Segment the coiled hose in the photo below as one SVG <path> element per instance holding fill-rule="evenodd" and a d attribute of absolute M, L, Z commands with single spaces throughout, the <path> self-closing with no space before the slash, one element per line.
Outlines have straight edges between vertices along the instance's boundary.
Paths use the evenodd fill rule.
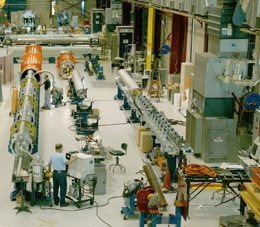
<path fill-rule="evenodd" d="M 184 170 L 185 174 L 190 175 L 202 177 L 203 176 L 207 176 L 215 178 L 216 176 L 217 171 L 216 171 L 209 167 L 204 165 L 195 164 L 191 164 L 186 166 L 183 168 L 183 172 Z"/>

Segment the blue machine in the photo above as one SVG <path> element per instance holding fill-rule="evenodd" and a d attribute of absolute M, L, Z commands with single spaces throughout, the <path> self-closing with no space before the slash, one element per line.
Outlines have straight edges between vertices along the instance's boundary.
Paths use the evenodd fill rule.
<path fill-rule="evenodd" d="M 22 27 L 23 25 L 23 27 L 28 29 L 29 30 L 36 30 L 36 15 L 34 10 L 25 10 L 22 15 L 23 21 Z"/>
<path fill-rule="evenodd" d="M 84 26 L 85 35 L 86 34 L 91 34 L 91 26 L 89 25 L 88 25 Z"/>
<path fill-rule="evenodd" d="M 247 107 L 249 109 L 255 109 L 259 108 L 260 104 L 260 95 L 256 93 L 249 93 L 245 98 L 245 107 Z"/>
<path fill-rule="evenodd" d="M 18 194 L 20 194 L 21 200 L 21 206 L 16 207 L 18 213 L 23 211 L 30 212 L 29 208 L 24 203 L 24 198 L 33 205 L 38 203 L 42 205 L 46 204 L 52 206 L 50 191 L 51 190 L 50 179 L 52 175 L 46 173 L 46 168 L 42 167 L 44 162 L 32 155 L 38 152 L 39 125 L 40 93 L 39 85 L 38 83 L 40 79 L 39 72 L 32 68 L 28 68 L 21 73 L 21 79 L 19 97 L 17 101 L 17 109 L 14 117 L 14 121 L 10 131 L 11 133 L 8 148 L 9 152 L 15 155 L 12 177 L 14 184 L 14 190 L 10 196 L 11 200 L 16 200 Z M 31 182 L 30 192 L 25 189 L 28 182 Z M 25 179 L 26 176 L 29 180 Z"/>
<path fill-rule="evenodd" d="M 58 11 L 58 22 L 59 26 L 68 25 L 69 23 L 69 13 L 68 15 L 67 11 L 61 11 L 63 12 Z"/>
<path fill-rule="evenodd" d="M 143 187 L 143 179 L 140 180 L 136 179 L 135 180 L 131 180 L 127 181 L 124 185 L 123 195 L 124 199 L 124 203 L 125 207 L 122 207 L 121 213 L 124 214 L 124 220 L 127 220 L 127 217 L 130 216 L 138 215 L 139 213 L 137 206 L 136 194 L 138 190 L 142 187 Z"/>
<path fill-rule="evenodd" d="M 95 115 L 92 108 L 92 102 L 89 104 L 87 100 L 86 101 L 87 95 L 87 90 L 82 83 L 81 79 L 79 75 L 75 69 L 72 74 L 72 78 L 70 79 L 69 80 L 69 89 L 67 95 L 69 96 L 71 100 L 71 104 L 77 105 L 76 106 L 76 111 L 72 111 L 72 115 L 75 120 L 75 122 L 76 130 L 78 135 L 93 135 L 96 130 L 97 132 L 98 128 L 98 123 L 99 119 L 98 115 Z"/>
<path fill-rule="evenodd" d="M 165 216 L 160 214 L 140 213 L 139 216 L 139 227 L 144 227 L 144 225 L 149 221 L 147 220 L 151 220 L 151 227 L 155 227 L 159 224 L 176 224 L 176 227 L 181 227 L 181 222 L 182 208 L 176 206 L 175 215 L 169 215 Z"/>
<path fill-rule="evenodd" d="M 54 107 L 57 107 L 63 104 L 62 102 L 63 96 L 63 89 L 61 88 L 55 87 L 55 85 L 51 91 L 52 100 L 52 104 L 56 106 Z"/>
<path fill-rule="evenodd" d="M 90 55 L 89 53 L 86 58 L 86 63 L 84 72 L 85 71 L 91 71 L 89 65 L 89 60 L 92 64 L 91 63 L 93 70 L 97 76 L 96 79 L 97 80 L 106 80 L 106 79 L 103 72 L 103 67 L 98 63 L 99 59 L 99 56 L 92 57 L 91 53 Z"/>

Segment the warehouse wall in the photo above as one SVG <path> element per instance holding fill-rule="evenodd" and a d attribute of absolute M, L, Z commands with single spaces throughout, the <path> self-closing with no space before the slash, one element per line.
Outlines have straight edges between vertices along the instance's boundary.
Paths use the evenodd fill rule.
<path fill-rule="evenodd" d="M 72 16 L 80 16 L 79 18 L 85 18 L 83 17 L 90 19 L 90 14 L 86 12 L 84 13 L 86 14 L 81 16 L 81 6 L 80 0 L 65 0 L 65 2 L 62 0 L 56 0 L 58 6 L 60 10 L 66 9 L 68 13 Z M 91 12 L 92 7 L 93 8 L 96 8 L 96 0 L 85 0 L 85 11 Z M 74 7 L 70 7 L 75 4 L 75 6 Z M 75 3 L 80 3 L 78 4 Z"/>
<path fill-rule="evenodd" d="M 194 23 L 194 39 L 192 55 L 192 61 L 194 64 L 195 53 L 198 52 L 204 52 L 205 38 L 204 39 L 205 33 L 205 25 L 203 22 L 202 27 L 199 22 L 195 20 Z M 192 20 L 190 17 L 188 20 L 187 45 L 186 56 L 186 62 L 190 62 L 191 56 L 191 47 L 192 27 Z M 166 38 L 171 31 L 172 27 L 172 18 L 169 16 L 165 16 L 167 32 Z M 170 64 L 170 54 L 168 54 L 163 56 L 163 66 L 161 67 L 165 67 L 169 68 Z M 161 35 L 161 42 L 165 41 L 164 40 L 165 34 L 165 29 L 162 28 Z M 171 42 L 166 42 L 167 45 L 171 46 Z"/>
<path fill-rule="evenodd" d="M 52 0 L 40 0 L 36 2 L 35 0 L 28 0 L 25 2 L 29 5 L 27 5 L 27 9 L 35 9 L 37 17 L 38 18 L 39 18 L 40 23 L 46 23 L 47 27 L 51 27 L 52 23 L 55 27 L 57 25 L 54 23 L 55 19 L 53 17 L 53 24 L 52 21 L 52 14 L 51 16 L 52 8 Z M 60 0 L 56 0 L 56 4 L 58 5 L 58 9 L 60 10 L 64 10 L 65 9 L 70 14 L 70 20 L 72 16 L 79 16 L 79 20 L 83 21 L 85 19 L 90 19 L 90 13 L 85 12 L 85 14 L 81 16 L 81 5 L 80 0 L 64 0 L 66 1 Z M 90 12 L 92 8 L 95 8 L 96 4 L 96 0 L 88 0 L 86 1 L 85 2 L 85 11 L 86 11 Z M 75 6 L 71 6 L 75 4 L 77 4 Z"/>
<path fill-rule="evenodd" d="M 47 28 L 50 27 L 50 19 L 51 5 L 51 1 L 49 0 L 41 0 L 37 1 L 33 0 L 27 0 L 27 10 L 31 9 L 32 10 L 34 9 L 36 13 L 37 19 L 37 23 L 43 24 L 44 23 L 46 24 Z M 37 3 L 39 4 L 36 4 Z"/>
<path fill-rule="evenodd" d="M 191 54 L 191 48 L 192 42 L 191 43 L 192 31 L 192 20 L 190 17 L 188 20 L 188 28 L 187 43 L 186 62 L 191 62 L 191 55 L 192 54 L 192 62 L 194 63 L 195 53 L 198 52 L 204 52 L 205 38 L 204 39 L 205 33 L 205 25 L 203 22 L 202 26 L 198 21 L 194 20 L 194 37 L 193 50 L 192 53 Z"/>

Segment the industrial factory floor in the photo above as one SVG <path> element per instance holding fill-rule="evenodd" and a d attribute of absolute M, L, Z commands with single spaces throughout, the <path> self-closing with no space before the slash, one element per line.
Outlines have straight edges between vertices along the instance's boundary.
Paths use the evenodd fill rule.
<path fill-rule="evenodd" d="M 46 206 L 38 206 L 30 207 L 31 213 L 22 212 L 16 215 L 16 210 L 12 209 L 17 206 L 17 202 L 10 202 L 10 194 L 13 190 L 14 185 L 11 181 L 11 177 L 14 159 L 14 155 L 8 153 L 8 145 L 10 137 L 10 128 L 13 122 L 13 117 L 9 117 L 9 113 L 11 109 L 11 98 L 10 89 L 13 84 L 19 87 L 19 80 L 20 64 L 15 65 L 15 80 L 12 84 L 2 85 L 4 101 L 0 104 L 0 147 L 1 151 L 0 168 L 0 193 L 0 227 L 17 227 L 24 226 L 28 227 L 45 226 L 62 227 L 73 226 L 100 227 L 107 226 L 97 216 L 97 212 L 100 217 L 111 226 L 116 227 L 131 227 L 139 225 L 138 217 L 129 217 L 128 220 L 123 220 L 123 216 L 120 211 L 122 206 L 124 206 L 124 201 L 122 197 L 109 200 L 108 205 L 102 206 L 100 205 L 106 204 L 109 198 L 114 197 L 121 196 L 124 188 L 124 182 L 134 179 L 139 179 L 143 176 L 136 173 L 141 170 L 143 165 L 142 158 L 146 156 L 140 150 L 136 143 L 134 126 L 126 123 L 126 117 L 123 111 L 119 110 L 119 104 L 113 98 L 117 91 L 113 83 L 114 79 L 111 72 L 110 66 L 110 62 L 104 62 L 100 63 L 104 66 L 104 73 L 107 79 L 106 81 L 96 81 L 94 77 L 88 77 L 84 70 L 83 62 L 77 64 L 77 68 L 85 78 L 85 83 L 88 88 L 88 99 L 94 101 L 93 107 L 98 108 L 100 112 L 99 131 L 94 134 L 100 136 L 104 146 L 119 149 L 122 142 L 128 143 L 128 151 L 127 155 L 120 158 L 120 163 L 124 164 L 126 168 L 126 173 L 117 168 L 114 173 L 107 168 L 111 163 L 115 163 L 115 158 L 104 161 L 107 171 L 106 194 L 95 196 L 95 200 L 101 207 L 97 209 L 95 204 L 92 206 L 88 203 L 83 204 L 80 211 L 73 203 L 69 207 L 63 208 L 56 206 L 50 208 Z M 76 136 L 73 125 L 73 119 L 71 116 L 71 109 L 76 107 L 74 107 L 67 103 L 67 105 L 49 110 L 40 111 L 39 144 L 39 150 L 38 154 L 44 161 L 46 166 L 50 156 L 54 149 L 55 143 L 62 143 L 64 146 L 64 153 L 71 151 L 80 149 L 84 144 L 75 140 Z M 239 201 L 237 198 L 234 202 L 230 202 L 218 207 L 213 207 L 221 201 L 221 195 L 216 195 L 213 201 L 211 198 L 213 190 L 206 190 L 190 203 L 190 217 L 186 222 L 182 219 L 182 227 L 215 227 L 219 226 L 219 216 L 234 214 L 239 214 Z M 171 105 L 165 97 L 160 102 L 155 104 L 159 110 L 163 110 L 168 118 L 180 120 L 184 120 L 184 117 L 179 113 L 178 108 Z M 70 101 L 66 96 L 66 91 L 67 81 L 58 77 L 56 68 L 54 64 L 43 64 L 43 68 L 54 73 L 56 80 L 56 85 L 64 88 L 64 101 Z M 174 193 L 165 195 L 169 205 L 168 213 L 174 213 L 174 201 L 177 194 Z M 185 134 L 185 126 L 174 126 L 183 137 Z M 41 107 L 44 100 L 43 88 L 41 88 Z M 201 161 L 191 157 L 190 162 L 197 162 L 201 163 Z M 175 226 L 173 225 L 159 225 L 162 226 Z M 154 169 L 159 173 L 158 168 Z"/>

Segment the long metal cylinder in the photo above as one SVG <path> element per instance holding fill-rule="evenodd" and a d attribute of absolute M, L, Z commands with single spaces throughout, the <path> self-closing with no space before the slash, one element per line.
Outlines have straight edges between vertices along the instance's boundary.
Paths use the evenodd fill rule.
<path fill-rule="evenodd" d="M 26 87 L 26 91 L 24 96 L 25 96 L 23 104 L 22 111 L 21 124 L 19 130 L 19 135 L 18 133 L 19 138 L 23 137 L 23 135 L 25 132 L 25 123 L 27 115 L 28 110 L 28 106 L 30 90 L 31 83 L 32 71 L 30 70 L 29 69 L 28 74 Z"/>
<path fill-rule="evenodd" d="M 140 88 L 127 72 L 123 69 L 122 69 L 118 71 L 118 73 L 121 79 L 124 83 L 129 89 L 133 96 L 135 96 L 141 94 L 141 90 Z"/>
<path fill-rule="evenodd" d="M 86 98 L 87 96 L 87 90 L 84 85 L 80 75 L 78 71 L 76 70 L 74 70 L 72 74 L 72 80 L 74 84 L 74 85 L 77 95 L 78 98 Z"/>
<path fill-rule="evenodd" d="M 155 189 L 159 196 L 159 203 L 160 207 L 166 207 L 168 205 L 165 198 L 160 186 L 160 185 L 157 179 L 157 176 L 156 176 L 150 163 L 146 162 L 146 163 L 143 167 L 145 173 L 147 177 L 148 182 L 149 182 L 154 189 Z"/>
<path fill-rule="evenodd" d="M 97 36 L 92 34 L 86 35 L 75 35 L 71 34 L 69 35 L 63 34 L 65 35 L 47 35 L 49 36 L 43 35 L 12 35 L 6 39 L 13 41 L 11 42 L 14 43 L 90 43 L 92 39 L 93 40 L 98 40 L 98 38 Z"/>

